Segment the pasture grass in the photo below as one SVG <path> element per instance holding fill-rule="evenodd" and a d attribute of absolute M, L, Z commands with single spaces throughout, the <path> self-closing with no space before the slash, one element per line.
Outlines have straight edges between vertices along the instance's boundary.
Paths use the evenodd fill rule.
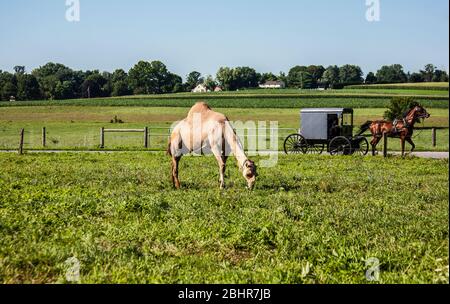
<path fill-rule="evenodd" d="M 75 257 L 80 260 L 81 283 L 369 283 L 365 277 L 369 257 L 380 260 L 380 283 L 448 283 L 448 160 L 430 160 L 414 158 L 383 158 L 297 156 L 281 157 L 275 168 L 260 168 L 256 191 L 248 192 L 232 158 L 227 169 L 227 190 L 219 191 L 217 180 L 218 169 L 213 157 L 184 157 L 179 165 L 183 190 L 173 190 L 169 181 L 170 161 L 165 155 L 138 152 L 109 154 L 0 154 L 0 283 L 66 283 L 66 259 Z"/>

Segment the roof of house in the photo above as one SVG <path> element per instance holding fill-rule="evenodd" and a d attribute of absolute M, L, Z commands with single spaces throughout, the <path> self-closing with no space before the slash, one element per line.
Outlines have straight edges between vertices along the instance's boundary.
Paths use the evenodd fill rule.
<path fill-rule="evenodd" d="M 285 83 L 282 81 L 267 81 L 262 85 L 281 85 Z"/>

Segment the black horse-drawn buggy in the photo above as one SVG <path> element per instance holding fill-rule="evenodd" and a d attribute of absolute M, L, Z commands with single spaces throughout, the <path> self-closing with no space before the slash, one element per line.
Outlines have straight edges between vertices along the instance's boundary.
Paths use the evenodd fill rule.
<path fill-rule="evenodd" d="M 301 110 L 301 126 L 299 134 L 293 134 L 287 137 L 284 143 L 284 150 L 286 154 L 322 154 L 325 150 L 332 155 L 350 155 L 355 154 L 366 155 L 369 150 L 369 144 L 366 138 L 358 134 L 353 136 L 353 109 L 345 108 L 317 108 L 315 109 L 305 109 Z"/>

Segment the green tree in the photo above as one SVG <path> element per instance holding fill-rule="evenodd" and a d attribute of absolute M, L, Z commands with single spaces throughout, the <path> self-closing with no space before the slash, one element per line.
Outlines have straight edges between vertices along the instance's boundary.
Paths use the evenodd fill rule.
<path fill-rule="evenodd" d="M 116 69 L 112 74 L 111 78 L 112 86 L 112 90 L 111 95 L 116 97 L 119 96 L 123 96 L 130 95 L 132 94 L 132 90 L 130 88 L 129 84 L 128 75 L 125 71 L 121 69 Z"/>
<path fill-rule="evenodd" d="M 395 97 L 393 98 L 392 98 L 389 105 L 388 104 L 388 109 L 384 114 L 384 118 L 392 121 L 396 119 L 400 119 L 404 118 L 409 110 L 418 105 L 420 105 L 411 97 Z"/>
<path fill-rule="evenodd" d="M 176 89 L 181 89 L 180 81 L 182 82 L 181 78 L 177 75 L 170 73 L 162 62 L 158 61 L 147 62 L 145 61 L 140 61 L 129 71 L 128 75 L 131 87 L 135 94 L 157 94 L 173 92 Z"/>
<path fill-rule="evenodd" d="M 339 72 L 339 68 L 335 65 L 333 66 L 329 66 L 324 72 L 322 78 L 322 83 L 326 84 L 325 85 L 330 87 L 334 89 L 341 81 L 340 82 Z"/>
<path fill-rule="evenodd" d="M 112 96 L 116 96 L 114 97 L 120 96 L 124 96 L 132 94 L 132 92 L 130 89 L 127 81 L 115 81 L 113 85 Z"/>
<path fill-rule="evenodd" d="M 11 95 L 12 96 L 16 97 L 17 95 L 17 86 L 12 82 L 8 82 L 6 83 L 5 83 L 1 90 L 2 96 L 1 95 L 2 100 L 6 100 L 6 101 L 10 100 Z"/>
<path fill-rule="evenodd" d="M 308 72 L 307 67 L 305 66 L 295 66 L 289 70 L 287 77 L 289 87 L 297 88 L 301 88 L 302 86 L 302 79 L 304 78 L 303 74 Z"/>
<path fill-rule="evenodd" d="M 236 67 L 233 71 L 233 76 L 234 88 L 236 89 L 249 88 L 253 88 L 258 86 L 258 76 L 256 72 L 253 68 L 247 67 Z"/>
<path fill-rule="evenodd" d="M 380 70 L 378 70 L 376 76 L 378 80 L 378 83 L 406 83 L 407 81 L 407 76 L 403 70 L 403 69 L 402 65 L 398 64 L 393 64 L 395 65 L 387 66 L 382 66 Z"/>
<path fill-rule="evenodd" d="M 203 84 L 205 85 L 208 90 L 213 91 L 217 86 L 217 84 L 213 77 L 210 75 L 208 75 L 204 80 Z"/>
<path fill-rule="evenodd" d="M 17 99 L 20 100 L 33 100 L 40 99 L 41 97 L 39 84 L 35 76 L 27 74 L 22 74 L 18 73 L 17 80 Z"/>
<path fill-rule="evenodd" d="M 340 82 L 344 85 L 350 85 L 359 84 L 363 83 L 363 76 L 362 78 L 363 73 L 360 67 L 355 65 L 345 65 L 339 68 L 339 76 Z"/>
<path fill-rule="evenodd" d="M 200 84 L 203 83 L 204 80 L 200 72 L 194 71 L 190 73 L 189 73 L 186 78 L 185 87 L 186 91 L 190 92 L 191 91 Z"/>
<path fill-rule="evenodd" d="M 377 78 L 373 72 L 369 72 L 366 77 L 365 82 L 367 84 L 376 84 L 377 82 Z"/>
<path fill-rule="evenodd" d="M 81 87 L 82 93 L 82 97 L 85 98 L 90 98 L 105 97 L 104 93 L 103 88 L 107 81 L 99 72 L 89 75 L 83 83 Z"/>
<path fill-rule="evenodd" d="M 268 73 L 264 73 L 260 75 L 259 79 L 259 83 L 262 84 L 266 83 L 268 81 L 275 81 L 279 80 L 277 76 L 270 72 Z"/>
<path fill-rule="evenodd" d="M 61 99 L 63 95 L 65 98 L 76 98 L 81 97 L 81 85 L 87 76 L 82 72 L 76 72 L 64 65 L 57 63 L 50 62 L 32 71 L 32 75 L 35 76 L 40 86 L 42 96 L 46 99 Z M 72 92 L 68 92 L 69 88 Z"/>
<path fill-rule="evenodd" d="M 14 75 L 8 72 L 1 72 L 0 70 L 0 100 L 9 100 L 11 96 L 17 96 L 16 78 Z"/>
<path fill-rule="evenodd" d="M 433 78 L 435 71 L 436 67 L 432 64 L 428 64 L 423 68 L 425 69 L 420 71 L 423 77 L 425 82 L 431 82 Z"/>
<path fill-rule="evenodd" d="M 408 82 L 413 83 L 417 83 L 424 82 L 424 79 L 422 74 L 420 73 L 412 73 L 408 78 Z"/>
<path fill-rule="evenodd" d="M 323 66 L 319 65 L 318 66 L 314 65 L 311 65 L 307 67 L 307 72 L 311 75 L 312 79 L 312 82 L 311 87 L 313 88 L 317 88 L 319 83 L 321 82 L 321 78 L 322 78 L 325 71 L 325 69 Z"/>
<path fill-rule="evenodd" d="M 234 83 L 233 81 L 234 77 L 233 74 L 233 70 L 227 67 L 220 67 L 216 75 L 216 78 L 221 87 L 226 91 L 234 90 L 235 88 L 233 87 Z"/>
<path fill-rule="evenodd" d="M 432 79 L 433 82 L 449 82 L 449 77 L 447 72 L 442 70 L 437 69 L 434 71 L 434 75 Z"/>

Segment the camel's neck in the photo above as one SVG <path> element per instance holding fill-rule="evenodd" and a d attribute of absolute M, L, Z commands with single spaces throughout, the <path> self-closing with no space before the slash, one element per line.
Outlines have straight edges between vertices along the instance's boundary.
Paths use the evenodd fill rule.
<path fill-rule="evenodd" d="M 245 153 L 242 145 L 238 137 L 229 123 L 227 121 L 227 126 L 228 126 L 225 131 L 226 136 L 225 136 L 228 143 L 238 163 L 240 169 L 242 169 L 245 163 L 248 159 Z"/>
<path fill-rule="evenodd" d="M 237 141 L 235 146 L 235 150 L 233 152 L 237 160 L 239 167 L 240 168 L 242 169 L 245 163 L 248 159 L 239 140 L 236 135 L 236 137 Z"/>

